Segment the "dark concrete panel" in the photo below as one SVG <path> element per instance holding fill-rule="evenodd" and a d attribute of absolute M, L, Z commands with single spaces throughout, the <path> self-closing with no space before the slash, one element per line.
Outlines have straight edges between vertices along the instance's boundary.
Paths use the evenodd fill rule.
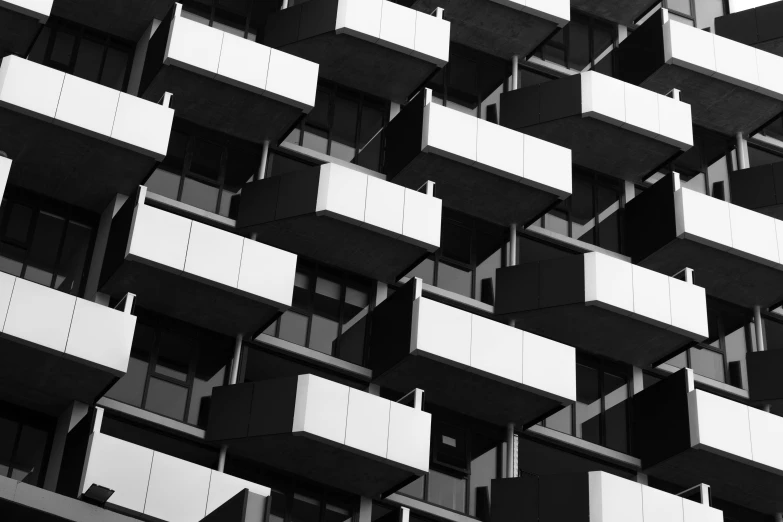
<path fill-rule="evenodd" d="M 736 171 L 729 173 L 729 179 L 731 191 L 731 203 L 753 210 L 778 204 L 774 171 L 773 165 L 765 165 Z"/>
<path fill-rule="evenodd" d="M 227 386 L 221 386 L 214 388 L 212 396 L 206 433 L 206 440 L 210 441 L 217 440 L 226 440 L 247 437 L 253 399 L 254 386 L 252 382 Z"/>
<path fill-rule="evenodd" d="M 0 7 L 0 57 L 12 54 L 24 57 L 30 48 L 42 26 L 40 22 L 34 18 L 6 9 Z"/>
<path fill-rule="evenodd" d="M 626 254 L 631 257 L 633 262 L 637 263 L 666 245 L 676 237 L 676 223 L 674 189 L 671 176 L 667 175 L 651 187 L 647 189 L 627 203 L 625 209 L 625 222 Z"/>
<path fill-rule="evenodd" d="M 715 32 L 720 36 L 751 46 L 757 44 L 759 40 L 755 9 L 747 10 L 715 18 Z"/>
<path fill-rule="evenodd" d="M 337 23 L 337 15 L 339 0 L 319 0 L 308 2 L 302 5 L 301 21 L 299 27 L 298 40 L 302 40 L 334 31 Z"/>
<path fill-rule="evenodd" d="M 640 27 L 633 31 L 614 52 L 615 56 L 615 76 L 621 80 L 634 85 L 640 85 L 665 63 L 662 13 L 660 9 Z"/>
<path fill-rule="evenodd" d="M 504 126 L 518 131 L 541 122 L 541 89 L 540 85 L 534 85 L 513 91 L 502 93 L 500 97 L 500 105 L 502 109 L 500 112 L 500 124 Z"/>
<path fill-rule="evenodd" d="M 572 8 L 584 12 L 593 16 L 619 24 L 630 26 L 656 3 L 656 0 L 612 0 L 610 3 L 605 0 L 572 0 L 571 4 Z"/>
<path fill-rule="evenodd" d="M 588 473 L 574 473 L 569 474 L 542 476 L 540 480 L 539 496 L 540 500 L 540 522 L 591 522 L 589 479 Z"/>
<path fill-rule="evenodd" d="M 783 379 L 780 378 L 783 371 L 783 349 L 773 349 L 768 351 L 758 352 L 750 352 L 746 355 L 750 400 L 759 402 L 777 400 L 783 399 Z"/>
<path fill-rule="evenodd" d="M 138 92 L 142 93 L 146 92 L 149 86 L 164 66 L 164 61 L 168 44 L 169 36 L 175 13 L 175 8 L 173 7 L 160 24 L 155 32 L 149 40 L 144 60 Z"/>
<path fill-rule="evenodd" d="M 539 306 L 541 292 L 540 285 L 540 263 L 527 263 L 519 266 L 501 268 L 496 270 L 496 286 L 497 290 L 494 310 L 497 315 L 502 316 L 509 315 L 529 310 L 536 310 Z"/>
<path fill-rule="evenodd" d="M 760 43 L 773 41 L 783 39 L 783 2 L 777 2 L 754 9 L 755 13 L 758 36 L 758 42 Z"/>
<path fill-rule="evenodd" d="M 293 425 L 298 381 L 298 375 L 283 378 L 259 381 L 254 383 L 253 397 L 248 435 L 250 437 L 291 433 Z"/>
<path fill-rule="evenodd" d="M 52 7 L 52 16 L 65 18 L 95 29 L 108 33 L 136 43 L 150 24 L 153 18 L 162 19 L 173 5 L 175 0 L 57 0 Z"/>
<path fill-rule="evenodd" d="M 568 77 L 556 80 L 539 85 L 540 91 L 540 109 L 539 107 L 540 121 L 543 123 L 563 118 L 582 117 L 582 75 L 574 75 Z M 504 109 L 502 103 L 500 108 Z"/>
<path fill-rule="evenodd" d="M 424 119 L 424 109 L 425 105 L 423 92 L 418 94 L 413 100 L 403 107 L 399 114 L 388 124 L 383 134 L 377 135 L 373 140 L 385 140 L 385 148 L 383 171 L 387 176 L 387 180 L 401 183 L 395 177 L 421 154 Z M 421 184 L 414 188 L 419 188 Z"/>
<path fill-rule="evenodd" d="M 244 185 L 240 197 L 236 225 L 239 230 L 269 222 L 275 219 L 281 182 L 285 177 L 273 177 L 252 182 Z"/>
<path fill-rule="evenodd" d="M 316 208 L 321 169 L 320 165 L 288 173 L 281 178 L 277 204 L 275 214 L 275 219 L 280 220 L 309 214 L 314 212 Z"/>
<path fill-rule="evenodd" d="M 530 474 L 525 474 L 519 477 L 498 479 L 491 480 L 491 522 L 500 522 L 539 521 L 539 478 Z"/>
<path fill-rule="evenodd" d="M 264 39 L 263 44 L 270 47 L 279 48 L 296 42 L 298 38 L 303 6 L 305 4 L 300 4 L 272 13 L 267 19 L 264 34 Z"/>
<path fill-rule="evenodd" d="M 585 295 L 584 255 L 574 255 L 540 263 L 540 287 L 538 308 L 585 303 Z"/>
<path fill-rule="evenodd" d="M 265 517 L 266 505 L 268 498 L 251 492 L 246 489 L 237 494 L 204 518 L 203 517 L 202 522 L 258 522 L 263 521 Z"/>
<path fill-rule="evenodd" d="M 368 325 L 369 330 L 368 341 L 368 348 L 369 366 L 375 377 L 382 375 L 410 355 L 411 348 L 413 320 L 413 307 L 417 281 L 411 280 L 380 304 L 370 315 Z"/>

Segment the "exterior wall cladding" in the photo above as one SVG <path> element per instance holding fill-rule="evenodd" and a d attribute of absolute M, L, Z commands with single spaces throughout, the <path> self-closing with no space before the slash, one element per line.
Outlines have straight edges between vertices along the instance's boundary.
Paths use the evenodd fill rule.
<path fill-rule="evenodd" d="M 783 522 L 783 0 L 0 0 L 0 522 Z"/>

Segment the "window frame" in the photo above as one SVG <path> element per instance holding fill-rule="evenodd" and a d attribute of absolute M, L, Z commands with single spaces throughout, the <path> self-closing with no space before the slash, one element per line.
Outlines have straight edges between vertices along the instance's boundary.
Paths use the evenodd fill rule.
<path fill-rule="evenodd" d="M 531 56 L 535 56 L 544 61 L 549 63 L 553 63 L 571 70 L 578 71 L 582 71 L 591 69 L 595 67 L 598 59 L 606 50 L 614 48 L 618 38 L 618 31 L 617 26 L 606 21 L 576 10 L 572 10 L 572 20 L 561 29 L 554 32 L 531 53 Z M 571 23 L 574 21 L 574 15 L 578 18 L 580 18 L 587 22 L 588 40 L 589 47 L 588 51 L 590 59 L 588 64 L 580 69 L 572 67 L 570 56 Z M 605 48 L 598 51 L 596 49 L 595 34 L 597 25 L 602 25 L 609 29 L 611 36 L 611 43 Z M 547 46 L 563 52 L 563 64 L 545 58 L 544 51 Z M 553 40 L 557 35 L 562 35 L 563 39 L 563 43 L 555 42 Z"/>

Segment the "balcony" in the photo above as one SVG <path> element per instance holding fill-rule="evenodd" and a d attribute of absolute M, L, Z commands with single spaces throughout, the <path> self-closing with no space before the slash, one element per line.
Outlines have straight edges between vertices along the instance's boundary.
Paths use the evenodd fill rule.
<path fill-rule="evenodd" d="M 246 233 L 256 233 L 259 241 L 375 279 L 391 282 L 429 253 L 438 249 L 440 244 L 441 200 L 332 163 L 253 182 L 243 186 L 236 227 Z"/>
<path fill-rule="evenodd" d="M 642 461 L 643 471 L 651 476 L 685 487 L 708 481 L 715 495 L 720 498 L 763 513 L 772 514 L 783 511 L 783 501 L 779 494 L 783 484 L 783 448 L 779 445 L 783 432 L 783 418 L 700 390 L 695 390 L 692 370 L 684 369 L 635 395 L 633 399 L 634 422 L 633 435 L 638 454 Z"/>
<path fill-rule="evenodd" d="M 676 156 L 694 146 L 690 107 L 686 104 L 656 93 L 595 72 L 587 72 L 581 74 L 501 94 L 501 125 L 571 149 L 574 163 L 610 175 L 632 181 L 639 181 Z"/>
<path fill-rule="evenodd" d="M 783 256 L 778 245 L 778 237 L 783 238 L 783 222 L 757 212 L 713 198 L 679 186 L 679 179 L 675 183 L 671 177 L 665 177 L 630 202 L 626 208 L 626 224 L 627 252 L 635 263 L 665 274 L 674 274 L 686 267 L 694 269 L 696 282 L 705 288 L 710 295 L 749 308 L 758 305 L 765 307 L 773 305 L 783 299 Z"/>
<path fill-rule="evenodd" d="M 731 191 L 731 200 L 733 204 L 779 219 L 783 218 L 783 162 L 779 162 L 736 171 L 729 173 L 729 180 Z"/>
<path fill-rule="evenodd" d="M 369 317 L 369 363 L 376 384 L 403 393 L 418 387 L 426 390 L 427 401 L 497 425 L 513 422 L 519 426 L 527 426 L 576 401 L 576 373 L 575 352 L 573 348 L 423 297 L 421 279 L 415 278 L 376 308 Z M 343 335 L 343 342 L 351 340 L 354 335 L 363 335 L 364 327 L 348 331 Z"/>
<path fill-rule="evenodd" d="M 659 361 L 695 340 L 699 342 L 708 336 L 705 289 L 599 253 L 589 253 L 559 259 L 498 269 L 495 312 L 498 317 L 516 320 L 517 326 L 554 340 L 580 348 L 598 355 L 637 366 L 645 367 Z"/>
<path fill-rule="evenodd" d="M 43 24 L 48 20 L 51 12 L 53 0 L 0 0 L 0 57 L 10 54 L 15 54 L 21 56 L 26 56 Z"/>
<path fill-rule="evenodd" d="M 90 404 L 102 395 L 127 370 L 136 321 L 129 308 L 134 297 L 130 296 L 124 301 L 124 312 L 108 308 L 8 274 L 0 273 L 0 393 L 5 401 L 56 416 L 75 400 Z"/>
<path fill-rule="evenodd" d="M 173 4 L 175 0 L 132 0 L 132 6 L 125 0 L 53 0 L 52 15 L 70 20 L 98 30 L 127 40 L 136 42 L 149 27 L 154 19 L 162 19 Z"/>
<path fill-rule="evenodd" d="M 178 116 L 203 126 L 215 129 L 227 134 L 258 143 L 268 139 L 276 142 L 281 139 L 302 114 L 310 111 L 314 107 L 319 69 L 317 64 L 200 23 L 183 16 L 181 4 L 175 4 L 149 42 L 141 79 L 140 92 L 145 99 L 158 100 L 167 92 L 173 93 Z"/>
<path fill-rule="evenodd" d="M 136 516 L 143 515 L 145 519 L 162 520 L 169 522 L 198 522 L 245 489 L 263 497 L 268 504 L 270 493 L 269 488 L 140 446 L 94 431 L 90 436 L 81 484 L 78 491 L 82 496 L 94 485 L 114 490 L 107 503 L 107 508 L 128 512 Z"/>
<path fill-rule="evenodd" d="M 746 45 L 755 47 L 778 56 L 783 56 L 783 30 L 780 25 L 783 21 L 783 2 L 773 0 L 766 2 L 749 2 L 755 7 L 739 11 L 733 7 L 732 13 L 715 19 L 715 30 L 718 35 Z"/>
<path fill-rule="evenodd" d="M 297 257 L 292 254 L 145 204 L 146 187 L 140 187 L 138 201 L 131 197 L 113 218 L 100 277 L 100 291 L 115 297 L 133 289 L 142 307 L 228 335 L 251 334 L 266 326 L 291 305 Z"/>
<path fill-rule="evenodd" d="M 630 26 L 643 15 L 658 1 L 655 0 L 571 0 L 571 7 L 592 16 L 623 25 Z"/>
<path fill-rule="evenodd" d="M 545 522 L 588 520 L 592 522 L 636 521 L 653 522 L 724 522 L 723 513 L 705 504 L 686 499 L 603 471 L 586 472 L 499 479 L 492 480 L 491 522 L 512 522 L 518 520 L 538 520 Z"/>
<path fill-rule="evenodd" d="M 206 439 L 228 444 L 229 451 L 285 471 L 356 494 L 373 496 L 387 492 L 429 471 L 429 459 L 431 414 L 316 376 L 304 375 L 214 388 Z"/>
<path fill-rule="evenodd" d="M 449 59 L 450 23 L 427 13 L 422 13 L 387 0 L 312 0 L 272 14 L 267 20 L 264 44 L 320 64 L 320 76 L 349 87 L 387 99 L 402 103 L 439 68 L 444 66 Z"/>
<path fill-rule="evenodd" d="M 624 81 L 663 94 L 679 88 L 682 101 L 691 105 L 693 123 L 727 136 L 738 134 L 750 135 L 783 111 L 783 58 L 699 29 L 668 19 L 668 11 L 661 9 L 630 35 L 615 51 L 615 76 Z"/>
<path fill-rule="evenodd" d="M 779 378 L 783 367 L 783 350 L 778 346 L 771 346 L 772 350 L 751 352 L 746 353 L 746 359 L 750 400 L 757 404 L 770 405 L 772 413 L 779 415 L 783 414 L 783 381 Z"/>
<path fill-rule="evenodd" d="M 101 212 L 117 193 L 129 194 L 147 177 L 156 163 L 166 156 L 174 113 L 172 109 L 111 89 L 15 56 L 5 56 L 0 67 L 0 147 L 14 162 L 11 174 L 13 184 L 74 205 Z"/>
<path fill-rule="evenodd" d="M 431 102 L 431 90 L 427 89 L 407 105 L 387 126 L 384 137 L 377 135 L 376 140 L 385 138 L 386 150 L 384 170 L 388 180 L 416 190 L 429 180 L 436 182 L 437 193 L 451 208 L 503 225 L 511 223 L 526 224 L 534 220 L 560 200 L 571 195 L 571 152 L 567 149 Z"/>
<path fill-rule="evenodd" d="M 403 3 L 421 12 L 432 13 L 438 8 L 443 8 L 448 19 L 453 22 L 451 34 L 452 41 L 510 61 L 513 55 L 526 56 L 530 54 L 556 31 L 566 25 L 570 20 L 570 5 L 568 0 L 481 0 L 478 4 L 473 0 L 408 0 Z"/>

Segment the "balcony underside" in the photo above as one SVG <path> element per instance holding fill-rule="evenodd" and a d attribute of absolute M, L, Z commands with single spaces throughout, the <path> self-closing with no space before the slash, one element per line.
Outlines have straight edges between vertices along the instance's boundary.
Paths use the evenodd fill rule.
<path fill-rule="evenodd" d="M 11 172 L 10 183 L 83 208 L 101 212 L 117 193 L 130 194 L 150 174 L 156 163 L 154 158 L 110 143 L 41 119 L 35 118 L 0 106 L 0 148 L 14 161 Z"/>
<path fill-rule="evenodd" d="M 718 78 L 712 77 L 675 65 L 664 65 L 644 81 L 641 86 L 661 94 L 666 94 L 674 88 L 681 89 L 681 100 L 691 105 L 693 123 L 722 134 L 732 136 L 739 132 L 748 135 L 756 131 L 783 111 L 783 102 L 767 95 L 734 85 Z"/>
<path fill-rule="evenodd" d="M 526 12 L 520 11 L 489 0 L 416 0 L 412 3 L 411 8 L 427 13 L 433 13 L 437 7 L 445 8 L 445 17 L 452 22 L 451 31 L 451 41 L 496 56 L 510 60 L 514 55 L 527 56 L 557 30 L 557 23 Z"/>
<path fill-rule="evenodd" d="M 139 40 L 143 33 L 152 23 L 153 18 L 163 19 L 170 8 L 174 4 L 173 0 L 55 0 L 52 9 L 52 16 L 68 19 L 98 30 L 135 42 Z"/>
<path fill-rule="evenodd" d="M 448 207 L 489 221 L 506 225 L 510 223 L 529 224 L 549 209 L 561 199 L 556 195 L 509 178 L 523 179 L 511 174 L 507 174 L 508 178 L 431 153 L 422 152 L 397 174 L 388 180 L 392 182 L 416 190 L 429 181 L 434 181 L 436 185 L 436 196 L 446 202 Z"/>
<path fill-rule="evenodd" d="M 775 269 L 756 260 L 751 260 L 729 252 L 688 239 L 675 239 L 651 255 L 637 263 L 642 266 L 669 275 L 673 275 L 686 267 L 693 268 L 695 283 L 705 288 L 710 295 L 749 308 L 759 304 L 763 307 L 774 305 L 783 298 L 783 270 Z"/>
<path fill-rule="evenodd" d="M 382 387 L 405 393 L 418 387 L 426 390 L 426 401 L 503 427 L 512 421 L 519 427 L 526 427 L 559 410 L 565 405 L 565 401 L 543 391 L 525 387 L 519 384 L 491 377 L 476 370 L 468 370 L 452 362 L 445 361 L 435 356 L 421 352 L 409 355 L 392 368 L 372 381 Z"/>
<path fill-rule="evenodd" d="M 607 20 L 623 25 L 630 26 L 653 5 L 658 2 L 655 0 L 613 0 L 609 1 L 603 0 L 571 0 L 571 4 L 572 8 L 582 11 L 595 17 Z"/>
<path fill-rule="evenodd" d="M 691 338 L 665 328 L 644 322 L 624 314 L 597 306 L 577 303 L 573 304 L 525 311 L 508 314 L 502 317 L 516 320 L 516 327 L 569 345 L 578 346 L 586 351 L 600 356 L 641 367 L 646 367 L 663 359 L 692 341 Z"/>
<path fill-rule="evenodd" d="M 25 57 L 43 25 L 36 19 L 32 17 L 6 9 L 0 8 L 0 58 L 9 54 L 14 54 Z"/>
<path fill-rule="evenodd" d="M 573 163 L 616 177 L 632 181 L 640 181 L 681 152 L 678 147 L 599 120 L 592 117 L 573 116 L 518 129 L 521 132 L 562 146 L 572 150 Z"/>
<path fill-rule="evenodd" d="M 253 334 L 262 329 L 275 320 L 282 311 L 276 306 L 247 297 L 236 290 L 232 291 L 214 286 L 185 273 L 171 271 L 138 261 L 126 259 L 102 286 L 100 291 L 119 298 L 129 292 L 136 293 L 138 306 L 227 335 L 234 336 L 238 334 Z"/>
<path fill-rule="evenodd" d="M 172 104 L 177 116 L 203 126 L 237 137 L 260 144 L 264 139 L 280 140 L 302 114 L 302 109 L 257 93 L 172 65 L 162 67 L 145 91 L 143 97 L 151 102 L 158 102 L 167 91 L 173 93 Z"/>
<path fill-rule="evenodd" d="M 279 50 L 320 64 L 319 76 L 339 83 L 345 86 L 398 102 L 403 102 L 426 81 L 437 68 L 435 64 L 401 52 L 345 34 L 330 32 L 282 46 Z"/>
<path fill-rule="evenodd" d="M 702 482 L 710 485 L 713 496 L 765 513 L 772 514 L 783 510 L 783 476 L 766 471 L 749 464 L 741 462 L 701 449 L 689 449 L 643 471 L 651 476 L 686 488 Z"/>
<path fill-rule="evenodd" d="M 77 358 L 6 335 L 0 335 L 0 394 L 4 401 L 51 415 L 59 415 L 73 400 L 91 404 L 99 397 L 122 375 L 115 371 L 98 365 L 84 359 Z"/>

